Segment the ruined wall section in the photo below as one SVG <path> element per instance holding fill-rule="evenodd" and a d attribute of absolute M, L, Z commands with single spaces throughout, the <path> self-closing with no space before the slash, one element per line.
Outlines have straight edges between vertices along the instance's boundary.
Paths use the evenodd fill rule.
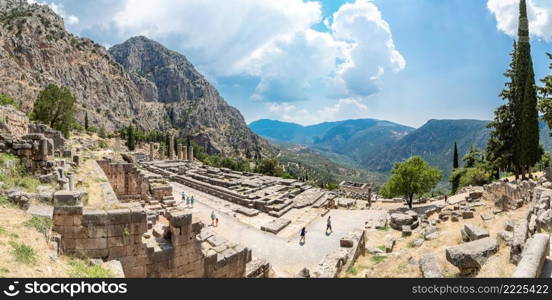
<path fill-rule="evenodd" d="M 135 200 L 148 200 L 152 199 L 161 201 L 166 197 L 172 197 L 172 188 L 161 176 L 146 171 L 139 168 L 134 164 L 130 163 L 114 162 L 107 160 L 98 160 L 97 162 L 106 175 L 118 198 L 122 202 L 127 202 Z"/>
<path fill-rule="evenodd" d="M 203 277 L 244 277 L 247 263 L 251 260 L 251 251 L 243 246 L 223 242 L 212 233 L 204 232 L 203 224 L 192 219 L 192 214 L 183 209 L 171 209 L 166 215 L 168 222 L 167 231 L 161 234 L 147 229 L 147 215 L 141 207 L 133 207 L 105 210 L 83 208 L 80 197 L 72 192 L 57 192 L 55 196 L 55 204 L 53 218 L 53 230 L 60 234 L 61 248 L 64 253 L 108 260 L 120 260 L 126 277 L 188 277 L 192 278 Z"/>

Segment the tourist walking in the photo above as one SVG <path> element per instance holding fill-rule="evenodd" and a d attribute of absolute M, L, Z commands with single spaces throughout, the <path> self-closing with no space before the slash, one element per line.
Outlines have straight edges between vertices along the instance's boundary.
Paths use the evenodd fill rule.
<path fill-rule="evenodd" d="M 448 204 L 448 196 L 446 193 L 444 196 L 445 204 Z"/>
<path fill-rule="evenodd" d="M 218 227 L 219 222 L 219 218 L 217 217 L 216 216 L 215 223 L 215 227 Z"/>
<path fill-rule="evenodd" d="M 300 243 L 302 244 L 306 243 L 306 227 L 304 227 L 301 229 L 300 238 Z"/>
<path fill-rule="evenodd" d="M 330 230 L 330 233 L 333 233 L 333 231 L 331 223 L 331 216 L 328 216 L 327 221 L 326 234 L 328 234 L 328 230 Z"/>
<path fill-rule="evenodd" d="M 192 194 L 190 201 L 191 208 L 193 208 L 194 202 L 195 200 L 193 195 Z"/>
<path fill-rule="evenodd" d="M 215 214 L 214 209 L 211 214 L 212 226 L 215 226 L 215 222 L 217 218 Z"/>

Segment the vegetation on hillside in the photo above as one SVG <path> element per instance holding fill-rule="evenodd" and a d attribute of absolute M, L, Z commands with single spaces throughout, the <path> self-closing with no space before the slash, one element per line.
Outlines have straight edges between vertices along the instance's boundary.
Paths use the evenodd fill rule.
<path fill-rule="evenodd" d="M 6 94 L 0 94 L 0 106 L 11 105 L 18 109 L 19 109 L 19 106 L 17 102 L 10 96 Z"/>
<path fill-rule="evenodd" d="M 58 86 L 54 84 L 49 84 L 45 89 L 40 92 L 34 106 L 31 116 L 31 120 L 37 121 L 45 124 L 54 129 L 61 131 L 65 137 L 69 137 L 70 132 L 75 126 L 74 108 L 75 98 L 67 88 Z"/>

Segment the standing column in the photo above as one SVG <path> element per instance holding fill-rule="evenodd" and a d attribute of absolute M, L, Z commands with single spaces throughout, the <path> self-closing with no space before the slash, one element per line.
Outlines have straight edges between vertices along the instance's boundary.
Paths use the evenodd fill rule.
<path fill-rule="evenodd" d="M 193 147 L 191 145 L 188 149 L 188 160 L 193 161 L 194 159 Z"/>
<path fill-rule="evenodd" d="M 161 143 L 159 147 L 160 160 L 164 160 L 165 158 L 165 148 L 164 144 Z"/>
<path fill-rule="evenodd" d="M 155 143 L 151 142 L 149 144 L 150 149 L 149 160 L 152 161 L 154 160 L 154 144 Z"/>
<path fill-rule="evenodd" d="M 169 160 L 174 160 L 174 138 L 173 134 L 170 134 L 169 139 Z"/>
<path fill-rule="evenodd" d="M 182 149 L 182 160 L 186 161 L 187 160 L 188 160 L 187 146 L 184 146 L 183 144 Z"/>

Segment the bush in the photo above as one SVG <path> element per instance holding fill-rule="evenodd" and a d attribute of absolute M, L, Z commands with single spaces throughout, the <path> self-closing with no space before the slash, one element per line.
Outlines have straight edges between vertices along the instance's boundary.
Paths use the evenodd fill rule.
<path fill-rule="evenodd" d="M 35 262 L 36 260 L 36 254 L 33 248 L 25 244 L 21 243 L 10 242 L 12 249 L 11 253 L 14 257 L 16 261 L 22 263 L 27 264 L 31 264 Z"/>
<path fill-rule="evenodd" d="M 0 106 L 11 105 L 18 109 L 19 109 L 19 105 L 18 104 L 11 96 L 4 94 L 0 94 Z"/>
<path fill-rule="evenodd" d="M 39 232 L 45 235 L 49 232 L 52 226 L 52 219 L 48 217 L 43 217 L 33 216 L 32 218 L 25 222 L 24 223 L 25 226 L 33 228 Z"/>
<path fill-rule="evenodd" d="M 105 149 L 109 147 L 108 143 L 104 140 L 103 139 L 98 141 L 98 146 L 103 149 Z"/>

